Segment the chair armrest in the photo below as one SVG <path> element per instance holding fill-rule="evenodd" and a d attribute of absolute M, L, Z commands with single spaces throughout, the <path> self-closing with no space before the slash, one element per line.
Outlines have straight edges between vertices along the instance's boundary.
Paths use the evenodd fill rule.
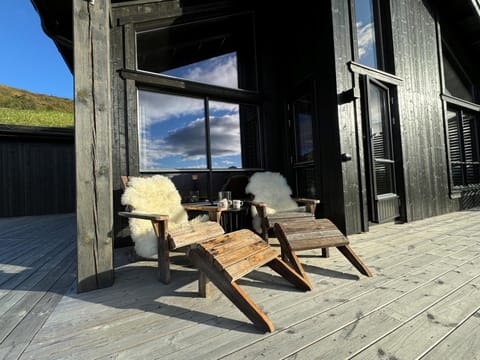
<path fill-rule="evenodd" d="M 244 204 L 255 206 L 258 214 L 262 219 L 267 217 L 267 204 L 264 202 L 256 202 L 252 200 L 244 200 Z"/>
<path fill-rule="evenodd" d="M 244 204 L 250 204 L 248 205 L 254 206 L 258 209 L 259 208 L 266 208 L 267 206 L 267 204 L 263 202 L 256 202 L 252 200 L 244 200 Z"/>
<path fill-rule="evenodd" d="M 261 234 L 260 234 L 262 238 L 263 239 L 268 242 L 268 230 L 269 226 L 267 216 L 267 204 L 263 202 L 256 202 L 252 200 L 244 200 L 244 203 L 255 207 L 257 211 L 258 215 L 261 220 Z"/>
<path fill-rule="evenodd" d="M 214 221 L 218 223 L 220 222 L 221 212 L 225 209 L 212 205 L 190 205 L 184 204 L 183 206 L 185 210 L 190 211 L 200 211 L 207 212 L 209 217 L 209 220 Z"/>
<path fill-rule="evenodd" d="M 167 221 L 169 217 L 168 215 L 154 214 L 150 213 L 134 212 L 119 212 L 118 215 L 129 218 L 135 218 L 140 219 L 149 220 L 157 222 L 162 221 Z"/>
<path fill-rule="evenodd" d="M 300 204 L 305 204 L 307 212 L 310 212 L 311 214 L 315 214 L 316 206 L 316 205 L 320 203 L 320 200 L 316 199 L 302 198 L 293 198 L 293 200 Z"/>
<path fill-rule="evenodd" d="M 320 202 L 321 201 L 317 199 L 303 198 L 293 198 L 293 200 L 299 203 L 310 204 L 319 204 Z"/>

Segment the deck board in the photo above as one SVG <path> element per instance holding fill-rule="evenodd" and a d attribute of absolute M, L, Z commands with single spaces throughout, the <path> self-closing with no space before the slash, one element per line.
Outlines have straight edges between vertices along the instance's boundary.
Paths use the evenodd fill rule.
<path fill-rule="evenodd" d="M 460 323 L 439 342 L 426 351 L 422 358 L 426 360 L 432 360 L 441 358 L 448 359 L 480 359 L 480 338 L 479 334 L 480 322 L 480 305 L 475 312 L 468 317 L 464 323 Z"/>
<path fill-rule="evenodd" d="M 319 249 L 297 252 L 314 288 L 308 292 L 299 291 L 268 267 L 262 267 L 237 282 L 265 312 L 277 328 L 273 333 L 262 333 L 255 329 L 245 316 L 214 287 L 211 298 L 197 297 L 197 273 L 183 255 L 174 253 L 172 260 L 172 283 L 166 285 L 156 281 L 155 262 L 126 263 L 122 260 L 127 249 L 116 249 L 115 283 L 112 287 L 79 294 L 75 290 L 75 219 L 73 214 L 24 218 L 0 219 L 0 359 L 154 359 L 238 359 L 242 358 L 295 359 L 323 358 L 327 359 L 450 358 L 480 358 L 480 312 L 478 300 L 480 296 L 480 209 L 444 215 L 406 224 L 385 224 L 373 226 L 368 233 L 349 236 L 351 247 L 375 274 L 372 278 L 363 277 L 338 251 L 332 250 L 330 258 L 321 258 Z M 278 243 L 272 238 L 271 245 L 278 248 Z"/>

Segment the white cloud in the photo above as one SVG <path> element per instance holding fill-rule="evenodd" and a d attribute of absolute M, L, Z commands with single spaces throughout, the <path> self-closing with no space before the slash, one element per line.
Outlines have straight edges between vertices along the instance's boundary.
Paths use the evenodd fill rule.
<path fill-rule="evenodd" d="M 205 125 L 203 117 L 190 122 L 186 127 L 176 129 L 170 132 L 162 139 L 149 139 L 145 137 L 142 140 L 142 166 L 145 168 L 158 167 L 158 162 L 167 157 L 179 157 L 181 161 L 189 162 L 188 167 L 196 167 L 190 163 L 198 161 L 203 165 L 198 165 L 205 168 L 205 157 L 206 153 L 205 142 Z M 211 151 L 213 159 L 218 158 L 223 161 L 221 158 L 225 156 L 239 156 L 241 152 L 240 133 L 238 113 L 217 117 L 212 117 L 210 120 Z M 234 164 L 223 162 L 222 167 L 227 167 Z M 183 165 L 179 164 L 177 166 L 181 167 Z"/>
<path fill-rule="evenodd" d="M 211 59 L 207 62 L 197 66 L 195 65 L 190 66 L 186 72 L 185 78 L 195 81 L 210 84 L 232 88 L 238 88 L 237 63 L 235 56 L 231 55 L 232 56 L 224 56 Z"/>
<path fill-rule="evenodd" d="M 144 127 L 155 123 L 164 121 L 173 117 L 180 117 L 191 114 L 197 113 L 204 110 L 204 102 L 200 99 L 170 95 L 147 91 L 139 90 L 139 110 L 141 122 Z"/>
<path fill-rule="evenodd" d="M 374 26 L 372 22 L 365 25 L 361 22 L 357 22 L 357 32 L 358 50 L 360 60 L 367 52 L 372 46 L 374 42 Z"/>

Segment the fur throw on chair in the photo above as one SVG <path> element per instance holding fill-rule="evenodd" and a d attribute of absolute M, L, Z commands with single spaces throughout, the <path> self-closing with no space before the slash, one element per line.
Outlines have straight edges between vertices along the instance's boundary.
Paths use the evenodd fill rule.
<path fill-rule="evenodd" d="M 160 175 L 145 177 L 130 177 L 126 188 L 121 198 L 121 204 L 130 206 L 135 211 L 165 215 L 169 215 L 168 228 L 172 229 L 188 222 L 188 215 L 181 203 L 181 197 L 172 181 L 167 177 Z M 130 218 L 129 223 L 130 234 L 134 244 L 137 255 L 147 258 L 153 258 L 157 257 L 157 238 L 153 230 L 152 223 L 148 220 Z M 197 220 L 202 222 L 203 218 Z"/>
<path fill-rule="evenodd" d="M 259 172 L 252 175 L 244 192 L 254 195 L 254 202 L 264 202 L 267 206 L 267 215 L 272 214 L 278 211 L 295 211 L 299 209 L 298 205 L 291 197 L 292 191 L 284 177 L 278 172 Z M 260 233 L 261 231 L 261 220 L 257 212 L 255 207 L 252 207 L 252 225 L 255 230 Z"/>

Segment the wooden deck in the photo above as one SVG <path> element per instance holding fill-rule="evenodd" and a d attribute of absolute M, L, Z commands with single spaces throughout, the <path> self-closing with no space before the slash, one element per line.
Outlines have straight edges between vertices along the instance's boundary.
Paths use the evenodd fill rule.
<path fill-rule="evenodd" d="M 273 333 L 260 333 L 216 288 L 209 299 L 196 297 L 197 273 L 180 254 L 174 255 L 171 285 L 164 285 L 156 281 L 152 262 L 124 263 L 124 248 L 116 253 L 116 280 L 113 287 L 80 294 L 75 293 L 75 215 L 66 215 L 0 219 L 0 359 L 255 359 L 480 359 L 480 208 L 446 215 L 406 224 L 389 224 L 373 226 L 370 232 L 349 237 L 351 246 L 374 273 L 374 278 L 363 277 L 337 250 L 332 249 L 330 259 L 318 258 L 319 251 L 311 250 L 297 253 L 314 287 L 313 291 L 305 293 L 297 290 L 265 266 L 239 281 L 240 285 L 269 316 L 276 328 Z"/>

